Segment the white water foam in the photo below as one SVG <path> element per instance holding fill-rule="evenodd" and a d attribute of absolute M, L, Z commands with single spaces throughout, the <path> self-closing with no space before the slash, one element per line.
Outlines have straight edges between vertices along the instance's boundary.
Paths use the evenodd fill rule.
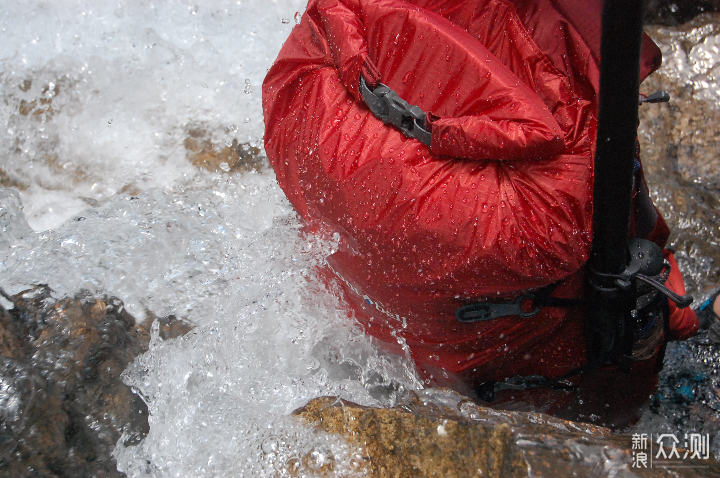
<path fill-rule="evenodd" d="M 300 476 L 313 473 L 332 460 L 336 476 L 354 476 L 352 450 L 337 439 L 310 429 L 287 414 L 315 396 L 336 395 L 366 405 L 391 404 L 398 391 L 420 385 L 406 360 L 380 352 L 354 323 L 337 285 L 318 278 L 317 271 L 338 240 L 306 235 L 270 170 L 232 175 L 200 171 L 190 164 L 183 143 L 190 129 L 204 129 L 215 143 L 246 143 L 260 147 L 263 129 L 260 99 L 261 80 L 305 5 L 301 0 L 219 2 L 214 0 L 153 2 L 140 0 L 131 2 L 71 1 L 5 4 L 0 16 L 0 180 L 15 189 L 0 189 L 0 287 L 12 294 L 31 284 L 47 283 L 59 297 L 83 289 L 120 297 L 134 317 L 172 314 L 190 321 L 195 327 L 187 336 L 165 341 L 155 336 L 149 351 L 126 369 L 124 378 L 148 402 L 151 430 L 141 444 L 126 448 L 120 443 L 115 452 L 119 468 L 130 476 L 283 476 L 297 464 Z"/>
<path fill-rule="evenodd" d="M 196 172 L 186 159 L 182 142 L 188 130 L 202 125 L 217 142 L 261 143 L 263 128 L 260 87 L 266 72 L 305 5 L 301 0 L 249 1 L 224 2 L 211 0 L 154 2 L 141 0 L 130 2 L 93 1 L 9 2 L 0 10 L 0 87 L 3 99 L 0 105 L 0 167 L 11 180 L 18 183 L 30 225 L 37 230 L 53 228 L 90 205 L 97 205 L 120 191 L 157 187 L 167 189 L 196 179 Z"/>
<path fill-rule="evenodd" d="M 720 34 L 717 27 L 714 23 L 707 23 L 685 31 L 678 31 L 674 29 L 660 29 L 659 33 L 668 38 L 657 42 L 662 52 L 663 62 L 658 72 L 676 80 L 678 84 L 692 85 L 695 97 L 715 104 L 720 96 Z M 692 46 L 688 48 L 685 44 L 689 42 Z"/>
<path fill-rule="evenodd" d="M 312 451 L 333 457 L 338 475 L 352 476 L 352 452 L 337 439 L 311 430 L 286 415 L 316 396 L 333 395 L 367 405 L 389 405 L 398 391 L 419 386 L 411 367 L 403 359 L 381 353 L 353 322 L 336 284 L 319 279 L 317 269 L 334 249 L 335 239 L 319 240 L 316 235 L 306 235 L 270 172 L 234 177 L 218 176 L 206 180 L 213 187 L 167 193 L 154 188 L 137 196 L 115 196 L 102 207 L 89 209 L 54 231 L 35 233 L 22 225 L 22 215 L 14 214 L 13 194 L 5 194 L 1 209 L 5 234 L 0 242 L 0 287 L 12 294 L 33 283 L 47 283 L 58 295 L 73 294 L 82 289 L 117 295 L 132 314 L 141 319 L 148 310 L 158 315 L 173 314 L 188 319 L 196 327 L 184 337 L 162 342 L 155 334 L 150 349 L 125 371 L 124 379 L 146 400 L 150 413 L 150 433 L 139 446 L 116 449 L 119 468 L 131 476 L 274 476 L 293 459 L 298 460 Z"/>

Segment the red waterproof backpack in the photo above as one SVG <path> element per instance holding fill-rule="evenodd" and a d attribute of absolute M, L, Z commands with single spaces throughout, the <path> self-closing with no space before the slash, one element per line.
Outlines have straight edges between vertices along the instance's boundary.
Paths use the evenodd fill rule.
<path fill-rule="evenodd" d="M 320 221 L 342 234 L 342 245 L 329 261 L 366 331 L 399 353 L 410 353 L 428 382 L 466 391 L 481 383 L 521 375 L 559 376 L 585 363 L 582 310 L 560 306 L 529 310 L 522 297 L 530 291 L 557 298 L 580 297 L 592 238 L 593 159 L 597 110 L 599 33 L 590 34 L 566 18 L 599 17 L 599 1 L 585 12 L 572 2 L 481 0 L 471 2 L 416 0 L 311 0 L 300 24 L 296 26 L 264 81 L 265 147 L 279 183 L 298 212 L 309 221 Z M 371 92 L 384 84 L 424 112 L 406 133 L 430 133 L 419 140 L 378 119 L 370 109 L 361 89 L 361 78 Z M 459 321 L 456 311 L 474 302 L 514 303 L 515 313 L 480 321 Z M 656 48 L 644 56 L 643 75 L 657 67 Z"/>

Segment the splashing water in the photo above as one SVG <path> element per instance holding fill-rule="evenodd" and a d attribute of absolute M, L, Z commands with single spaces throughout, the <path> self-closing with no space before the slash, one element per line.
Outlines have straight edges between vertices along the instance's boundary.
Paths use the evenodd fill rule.
<path fill-rule="evenodd" d="M 643 84 L 645 91 L 665 90 L 670 92 L 671 102 L 658 108 L 641 108 L 641 122 L 639 132 L 646 175 L 653 199 L 671 227 L 671 245 L 677 249 L 676 255 L 689 293 L 695 295 L 695 308 L 716 290 L 720 281 L 720 250 L 718 243 L 720 218 L 717 132 L 720 126 L 719 88 L 720 68 L 718 14 L 701 16 L 679 28 L 661 27 L 646 28 L 663 52 L 663 66 Z M 685 342 L 669 343 L 658 390 L 652 398 L 649 409 L 634 429 L 639 433 L 673 433 L 680 437 L 693 433 L 710 434 L 712 453 L 720 457 L 720 392 L 720 376 L 717 369 L 720 362 L 720 346 L 709 340 L 707 332 L 701 331 L 697 336 Z"/>
<path fill-rule="evenodd" d="M 197 3 L 181 1 L 156 3 L 143 1 L 120 4 L 116 2 L 38 2 L 7 4 L 0 13 L 0 87 L 2 91 L 0 142 L 0 177 L 4 184 L 19 188 L 30 226 L 39 231 L 55 227 L 87 207 L 98 205 L 116 193 L 141 191 L 151 187 L 170 188 L 199 178 L 186 159 L 183 143 L 188 131 L 203 126 L 216 142 L 260 144 L 263 130 L 260 83 L 291 27 L 280 20 L 305 7 L 299 0 L 284 0 L 273 2 L 223 2 L 210 0 Z"/>
<path fill-rule="evenodd" d="M 322 282 L 314 271 L 333 250 L 333 242 L 303 235 L 298 221 L 270 173 L 251 173 L 239 178 L 216 177 L 210 188 L 168 193 L 153 189 L 136 196 L 115 196 L 102 207 L 90 209 L 54 231 L 28 232 L 0 251 L 3 272 L 0 287 L 13 294 L 31 283 L 48 283 L 61 296 L 78 290 L 109 291 L 125 298 L 125 306 L 138 318 L 147 310 L 160 314 L 174 313 L 188 318 L 196 328 L 187 335 L 167 342 L 155 337 L 148 352 L 127 369 L 123 378 L 142 395 L 150 411 L 150 433 L 138 447 L 117 447 L 118 467 L 130 476 L 212 476 L 225 473 L 263 477 L 291 459 L 304 456 L 320 444 L 330 448 L 339 471 L 349 463 L 351 453 L 337 440 L 308 430 L 284 416 L 313 397 L 332 394 L 365 404 L 390 405 L 397 391 L 418 386 L 412 371 L 402 360 L 380 353 L 349 320 L 336 284 Z M 14 218 L 12 200 L 5 200 L 1 209 Z M 261 450 L 265 442 L 273 449 L 291 444 L 274 454 Z M 23 229 L 8 221 L 8 232 Z"/>
<path fill-rule="evenodd" d="M 134 317 L 173 314 L 188 319 L 195 328 L 188 335 L 163 342 L 156 333 L 147 352 L 125 370 L 124 379 L 149 404 L 151 432 L 139 445 L 125 447 L 121 438 L 115 452 L 119 469 L 131 476 L 279 476 L 300 470 L 307 474 L 331 467 L 338 475 L 353 476 L 352 451 L 337 438 L 314 431 L 286 415 L 315 396 L 336 395 L 366 405 L 389 405 L 402 390 L 419 386 L 412 367 L 403 359 L 381 353 L 353 323 L 336 284 L 318 278 L 317 271 L 338 240 L 307 235 L 269 170 L 230 175 L 226 162 L 214 173 L 191 166 L 187 141 L 199 130 L 207 133 L 208 141 L 234 149 L 239 144 L 262 155 L 260 83 L 291 27 L 286 20 L 305 7 L 302 2 L 138 2 L 124 4 L 101 2 L 9 5 L 0 14 L 0 145 L 0 185 L 14 189 L 0 189 L 0 287 L 11 294 L 37 282 L 48 284 L 59 297 L 83 290 L 120 296 Z"/>
<path fill-rule="evenodd" d="M 690 28 L 683 29 L 671 28 L 659 28 L 654 33 L 663 55 L 663 63 L 658 72 L 669 77 L 681 85 L 692 85 L 695 91 L 695 97 L 715 103 L 720 95 L 720 84 L 718 76 L 720 76 L 720 30 L 714 22 L 702 22 L 703 18 L 712 19 L 707 15 L 690 24 Z"/>

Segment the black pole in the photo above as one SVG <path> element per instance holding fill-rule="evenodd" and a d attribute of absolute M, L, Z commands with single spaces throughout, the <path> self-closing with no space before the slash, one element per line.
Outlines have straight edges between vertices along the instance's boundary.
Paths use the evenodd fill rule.
<path fill-rule="evenodd" d="M 589 322 L 588 346 L 591 360 L 604 360 L 628 353 L 634 331 L 628 330 L 631 322 L 629 315 L 634 306 L 634 293 L 617 289 L 612 280 L 606 278 L 602 274 L 618 274 L 625 270 L 629 261 L 627 246 L 633 187 L 635 150 L 637 132 L 642 30 L 643 0 L 605 0 L 603 5 L 600 62 L 600 87 L 597 143 L 594 168 L 594 231 L 590 262 L 590 279 L 596 299 L 603 305 L 592 312 Z"/>

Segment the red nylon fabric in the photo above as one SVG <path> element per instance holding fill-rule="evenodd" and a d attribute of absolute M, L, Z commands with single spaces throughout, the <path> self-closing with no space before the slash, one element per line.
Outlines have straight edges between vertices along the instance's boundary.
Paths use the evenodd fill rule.
<path fill-rule="evenodd" d="M 463 304 L 489 299 L 506 299 L 560 281 L 554 297 L 580 297 L 592 233 L 592 156 L 595 138 L 598 82 L 597 53 L 599 38 L 563 8 L 578 12 L 570 1 L 534 1 L 481 0 L 470 2 L 422 0 L 311 0 L 300 24 L 294 29 L 262 85 L 266 127 L 265 146 L 279 183 L 298 212 L 307 220 L 323 222 L 342 235 L 341 249 L 328 259 L 366 331 L 399 353 L 409 352 L 429 382 L 466 391 L 483 381 L 535 374 L 557 377 L 586 361 L 579 310 L 546 308 L 533 319 L 504 318 L 471 324 L 460 324 L 453 314 Z M 376 119 L 363 102 L 357 87 L 362 74 L 370 84 L 385 83 L 406 100 L 428 112 L 433 139 L 430 148 Z M 644 64 L 652 65 L 652 51 L 646 49 Z"/>

